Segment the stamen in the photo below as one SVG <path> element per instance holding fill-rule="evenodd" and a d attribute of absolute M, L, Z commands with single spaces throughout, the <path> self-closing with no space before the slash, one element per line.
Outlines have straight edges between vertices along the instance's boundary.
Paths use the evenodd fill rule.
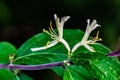
<path fill-rule="evenodd" d="M 93 38 L 93 42 L 94 40 L 95 42 L 98 41 L 102 41 L 102 39 L 98 37 L 99 35 L 99 31 L 98 31 L 95 38 Z"/>
<path fill-rule="evenodd" d="M 43 29 L 43 33 L 44 32 L 48 34 L 50 34 L 48 31 L 48 30 Z"/>
<path fill-rule="evenodd" d="M 49 28 L 50 34 L 55 35 L 49 26 L 48 30 Z"/>
<path fill-rule="evenodd" d="M 50 42 L 48 41 L 46 44 L 46 47 L 47 49 Z"/>
<path fill-rule="evenodd" d="M 49 35 L 54 37 L 55 36 L 57 35 L 52 34 L 47 30 L 43 29 L 43 32 L 47 33 Z"/>
<path fill-rule="evenodd" d="M 52 26 L 52 21 L 50 21 L 50 28 L 53 29 Z"/>
<path fill-rule="evenodd" d="M 50 27 L 53 33 L 57 36 L 57 34 L 54 30 L 52 26 L 52 21 L 50 21 Z"/>

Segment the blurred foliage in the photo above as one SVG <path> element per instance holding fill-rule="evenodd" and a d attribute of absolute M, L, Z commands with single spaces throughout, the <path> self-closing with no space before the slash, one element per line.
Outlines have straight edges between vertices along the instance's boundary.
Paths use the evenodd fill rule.
<path fill-rule="evenodd" d="M 11 16 L 11 14 L 10 10 L 9 10 L 7 5 L 2 1 L 0 1 L 0 24 L 7 24 L 8 23 Z"/>

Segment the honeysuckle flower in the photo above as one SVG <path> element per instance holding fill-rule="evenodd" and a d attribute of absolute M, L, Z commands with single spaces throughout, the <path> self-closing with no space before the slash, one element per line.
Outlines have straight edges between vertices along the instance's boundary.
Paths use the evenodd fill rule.
<path fill-rule="evenodd" d="M 50 21 L 50 25 L 49 30 L 50 31 L 43 29 L 43 32 L 45 32 L 52 37 L 50 38 L 54 40 L 49 42 L 49 40 L 46 45 L 46 46 L 41 47 L 37 48 L 31 48 L 32 52 L 33 51 L 43 50 L 51 47 L 56 45 L 57 43 L 61 42 L 65 47 L 68 51 L 69 52 L 70 52 L 70 48 L 68 44 L 63 38 L 63 30 L 64 24 L 70 17 L 71 16 L 66 16 L 62 18 L 61 19 L 61 20 L 58 18 L 56 14 L 54 16 L 56 24 L 57 30 L 58 30 L 58 34 L 56 33 L 52 27 L 52 23 Z"/>
<path fill-rule="evenodd" d="M 94 21 L 90 24 L 90 20 L 88 18 L 87 23 L 87 27 L 84 35 L 81 41 L 79 42 L 73 47 L 72 52 L 72 53 L 78 48 L 81 46 L 83 46 L 87 49 L 92 52 L 95 52 L 94 48 L 88 45 L 89 44 L 93 44 L 97 41 L 101 41 L 103 39 L 99 38 L 98 37 L 99 32 L 98 31 L 96 37 L 90 40 L 88 40 L 88 38 L 90 34 L 95 28 L 100 27 L 100 25 L 98 25 L 96 20 L 92 20 Z"/>

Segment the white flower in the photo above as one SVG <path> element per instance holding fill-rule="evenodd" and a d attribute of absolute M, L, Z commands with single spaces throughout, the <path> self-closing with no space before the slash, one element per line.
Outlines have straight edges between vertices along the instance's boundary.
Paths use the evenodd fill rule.
<path fill-rule="evenodd" d="M 37 48 L 31 48 L 32 52 L 33 51 L 43 50 L 51 47 L 54 46 L 59 42 L 61 42 L 65 47 L 68 51 L 69 52 L 70 52 L 70 48 L 68 44 L 63 38 L 63 31 L 64 23 L 71 17 L 67 16 L 66 16 L 62 18 L 61 19 L 61 20 L 58 18 L 56 14 L 54 16 L 56 24 L 57 30 L 58 30 L 58 34 L 56 33 L 52 27 L 52 23 L 50 21 L 50 24 L 49 31 L 48 31 L 44 29 L 43 28 L 43 32 L 45 32 L 49 35 L 50 35 L 53 40 L 53 41 L 50 42 L 48 41 L 46 46 L 41 47 Z"/>
<path fill-rule="evenodd" d="M 96 28 L 100 26 L 101 25 L 98 25 L 96 20 L 92 20 L 94 21 L 90 24 L 90 20 L 88 18 L 87 23 L 87 27 L 84 35 L 81 41 L 79 42 L 73 47 L 72 52 L 72 53 L 78 48 L 81 46 L 83 46 L 89 50 L 89 51 L 94 52 L 95 52 L 94 48 L 88 45 L 89 44 L 93 44 L 97 41 L 101 41 L 103 39 L 98 38 L 98 36 L 99 32 L 98 31 L 96 37 L 91 40 L 88 40 L 88 38 L 91 32 Z"/>

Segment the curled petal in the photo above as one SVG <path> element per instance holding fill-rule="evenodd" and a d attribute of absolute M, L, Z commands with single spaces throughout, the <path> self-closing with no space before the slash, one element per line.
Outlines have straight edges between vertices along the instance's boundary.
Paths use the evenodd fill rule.
<path fill-rule="evenodd" d="M 87 23 L 87 27 L 86 31 L 89 31 L 91 34 L 91 30 L 92 31 L 98 27 L 100 27 L 100 25 L 98 25 L 96 20 L 93 20 L 91 24 L 90 25 L 90 20 L 88 19 L 87 21 L 88 25 Z"/>
<path fill-rule="evenodd" d="M 60 23 L 59 19 L 56 14 L 54 14 L 54 18 L 56 22 L 56 25 L 59 21 Z"/>
<path fill-rule="evenodd" d="M 90 19 L 88 19 L 87 22 L 87 28 L 90 24 Z"/>
<path fill-rule="evenodd" d="M 71 17 L 69 16 L 63 17 L 61 20 L 58 18 L 56 14 L 54 14 L 54 18 L 55 18 L 56 25 L 58 32 L 59 38 L 62 38 L 63 36 L 63 29 L 64 23 Z"/>
<path fill-rule="evenodd" d="M 41 47 L 37 48 L 31 48 L 32 52 L 33 51 L 43 50 L 51 47 L 56 45 L 58 42 L 54 42 L 50 44 L 49 44 L 46 46 Z"/>
<path fill-rule="evenodd" d="M 62 18 L 61 19 L 61 23 L 65 23 L 70 17 L 71 16 L 66 16 Z"/>
<path fill-rule="evenodd" d="M 97 21 L 95 20 L 93 20 L 90 26 L 90 27 L 94 27 L 97 23 Z"/>
<path fill-rule="evenodd" d="M 82 41 L 86 41 L 90 35 L 91 32 L 96 28 L 100 26 L 101 25 L 98 25 L 96 20 L 92 20 L 94 21 L 90 24 L 90 19 L 88 19 L 87 22 L 87 27 L 84 35 Z"/>
<path fill-rule="evenodd" d="M 58 18 L 56 14 L 54 14 L 54 18 L 57 23 L 63 23 L 64 24 L 70 17 L 71 16 L 66 16 L 61 18 L 61 20 Z"/>
<path fill-rule="evenodd" d="M 120 50 L 114 52 L 107 54 L 107 55 L 111 57 L 118 56 L 120 56 Z"/>
<path fill-rule="evenodd" d="M 101 26 L 97 24 L 96 23 L 92 29 L 92 31 L 98 27 L 99 27 Z"/>

